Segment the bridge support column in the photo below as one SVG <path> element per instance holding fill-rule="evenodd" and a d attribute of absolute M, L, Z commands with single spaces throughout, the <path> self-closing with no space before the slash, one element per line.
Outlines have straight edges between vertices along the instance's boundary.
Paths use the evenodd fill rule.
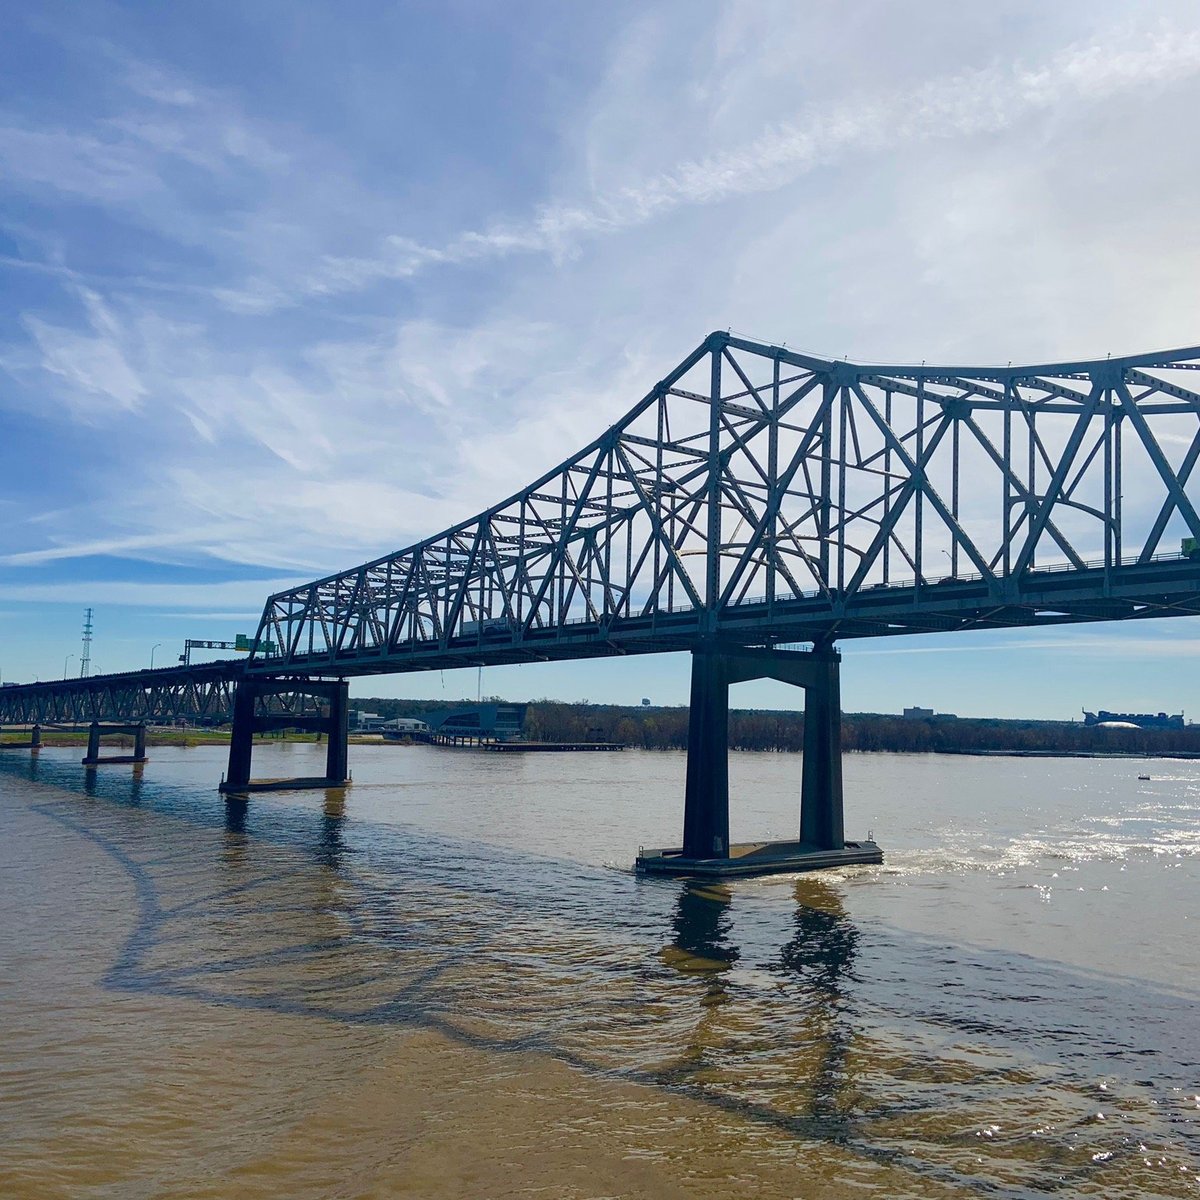
<path fill-rule="evenodd" d="M 348 777 L 348 734 L 349 728 L 348 683 L 342 680 L 330 693 L 327 735 L 326 777 L 344 782 Z"/>
<path fill-rule="evenodd" d="M 103 723 L 94 720 L 89 727 L 87 752 L 82 761 L 83 766 L 92 767 L 104 764 L 140 764 L 146 762 L 146 727 L 144 722 L 132 723 Z M 131 734 L 134 739 L 134 753 L 130 755 L 110 755 L 101 757 L 100 752 L 102 735 Z"/>
<path fill-rule="evenodd" d="M 243 679 L 238 683 L 235 692 L 227 775 L 221 789 L 235 792 L 244 790 L 250 782 L 251 774 L 255 710 L 258 692 L 254 683 Z"/>
<path fill-rule="evenodd" d="M 840 735 L 841 723 L 839 675 L 840 657 L 830 646 L 803 653 L 726 645 L 713 641 L 693 651 L 683 846 L 679 849 L 640 852 L 635 866 L 640 872 L 715 878 L 802 870 L 882 861 L 882 853 L 873 841 L 846 842 L 844 834 Z M 806 689 L 805 725 L 798 841 L 730 845 L 728 761 L 729 685 L 759 678 L 773 678 Z"/>
<path fill-rule="evenodd" d="M 233 796 L 258 791 L 343 787 L 348 781 L 348 685 L 346 681 L 289 680 L 268 678 L 243 678 L 238 682 L 233 702 L 233 719 L 227 775 L 220 783 L 220 792 Z M 298 728 L 323 734 L 327 738 L 326 775 L 318 777 L 255 780 L 250 777 L 255 733 L 286 728 Z"/>
<path fill-rule="evenodd" d="M 40 749 L 41 745 L 42 730 L 40 724 L 35 724 L 31 727 L 30 740 L 26 742 L 0 742 L 0 749 L 27 749 L 36 750 Z"/>
<path fill-rule="evenodd" d="M 725 659 L 717 653 L 698 651 L 693 653 L 684 814 L 683 856 L 696 859 L 727 858 L 729 842 L 728 733 L 728 683 Z"/>
<path fill-rule="evenodd" d="M 844 822 L 841 751 L 840 656 L 830 651 L 814 655 L 812 680 L 805 688 L 805 714 L 800 823 L 800 842 L 823 850 L 836 850 L 844 847 Z"/>

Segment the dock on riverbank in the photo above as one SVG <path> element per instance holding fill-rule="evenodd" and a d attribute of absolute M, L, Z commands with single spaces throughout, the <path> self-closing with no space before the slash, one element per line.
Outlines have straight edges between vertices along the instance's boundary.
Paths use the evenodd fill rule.
<path fill-rule="evenodd" d="M 612 752 L 625 750 L 625 744 L 606 742 L 556 742 L 499 741 L 481 743 L 479 748 L 487 751 L 507 753 L 570 752 Z"/>

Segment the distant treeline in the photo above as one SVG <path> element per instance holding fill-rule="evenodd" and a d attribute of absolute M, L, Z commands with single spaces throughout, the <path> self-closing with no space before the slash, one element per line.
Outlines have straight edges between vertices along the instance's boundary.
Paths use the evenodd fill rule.
<path fill-rule="evenodd" d="M 1174 730 L 1109 729 L 1068 722 L 955 718 L 909 719 L 887 714 L 844 714 L 842 725 L 842 743 L 844 750 L 961 753 L 1000 751 L 1044 753 L 1122 753 L 1143 754 L 1200 753 L 1200 726 Z M 529 705 L 523 730 L 529 740 L 564 741 L 612 741 L 643 749 L 683 749 L 687 746 L 688 712 L 686 708 L 628 707 L 540 700 Z M 786 711 L 736 710 L 730 713 L 730 747 L 734 750 L 795 752 L 803 748 L 804 714 Z M 474 704 L 470 701 L 354 700 L 354 707 L 388 717 L 411 716 Z"/>

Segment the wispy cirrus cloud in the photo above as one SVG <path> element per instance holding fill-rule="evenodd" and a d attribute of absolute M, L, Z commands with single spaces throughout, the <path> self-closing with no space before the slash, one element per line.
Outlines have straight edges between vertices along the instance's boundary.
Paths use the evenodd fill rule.
<path fill-rule="evenodd" d="M 176 79 L 163 68 L 131 58 L 108 45 L 93 50 L 117 62 L 116 80 L 123 81 L 126 102 L 112 113 L 87 113 L 83 120 L 69 124 L 38 123 L 13 116 L 0 120 L 0 160 L 9 187 L 48 188 L 98 204 L 136 210 L 147 220 L 161 201 L 186 202 L 189 189 L 177 173 L 181 167 L 199 168 L 210 175 L 234 178 L 248 172 L 261 175 L 277 173 L 288 165 L 289 155 L 280 145 L 278 132 L 269 123 L 248 117 L 232 97 L 219 90 Z"/>
<path fill-rule="evenodd" d="M 146 388 L 122 346 L 118 322 L 100 296 L 89 289 L 80 289 L 79 294 L 87 314 L 88 329 L 84 330 L 62 327 L 32 315 L 26 316 L 24 323 L 39 353 L 38 369 L 62 380 L 68 386 L 62 391 L 78 415 L 85 416 L 95 409 L 137 411 L 146 394 Z M 16 356 L 0 354 L 0 365 L 19 368 L 23 365 Z"/>
<path fill-rule="evenodd" d="M 324 256 L 312 271 L 285 282 L 261 276 L 214 292 L 221 302 L 242 313 L 268 312 L 316 296 L 333 296 L 357 291 L 381 280 L 409 280 L 429 268 L 462 265 L 523 254 L 570 255 L 584 242 L 644 225 L 683 208 L 718 204 L 733 198 L 780 189 L 817 168 L 850 156 L 897 150 L 914 143 L 1000 134 L 1034 115 L 1069 106 L 1091 105 L 1200 75 L 1200 30 L 1163 28 L 1130 40 L 1119 30 L 1107 39 L 1074 45 L 1041 62 L 992 67 L 946 75 L 904 92 L 813 105 L 799 116 L 777 122 L 736 147 L 676 163 L 670 170 L 574 201 L 550 201 L 525 220 L 498 221 L 482 229 L 465 231 L 440 244 L 427 244 L 400 233 L 387 234 L 368 256 Z"/>
<path fill-rule="evenodd" d="M 1182 0 L 1065 0 L 1051 7 L 1024 0 L 988 9 L 935 0 L 919 9 L 866 0 L 855 7 L 728 0 L 697 11 L 690 0 L 598 7 L 603 37 L 582 39 L 572 17 L 533 38 L 519 14 L 485 39 L 444 5 L 423 15 L 432 46 L 464 71 L 431 91 L 395 65 L 414 32 L 364 17 L 346 39 L 326 37 L 321 12 L 240 24 L 242 54 L 208 28 L 181 53 L 178 32 L 204 15 L 145 20 L 134 8 L 104 10 L 48 73 L 36 62 L 0 110 L 0 334 L 4 528 L 0 586 L 29 588 L 3 607 L 21 613 L 0 651 L 7 675 L 25 649 L 30 622 L 46 622 L 45 643 L 77 645 L 79 607 L 100 604 L 106 632 L 126 605 L 130 638 L 163 642 L 149 630 L 173 611 L 207 637 L 259 610 L 267 591 L 405 546 L 501 500 L 602 432 L 710 329 L 730 326 L 830 354 L 877 358 L 1060 359 L 1194 341 L 1194 167 L 1179 138 L 1200 93 L 1200 25 Z M 912 675 L 961 672 L 955 646 L 1001 649 L 1028 663 L 1044 653 L 1081 672 L 1092 654 L 1111 672 L 1116 636 L 1060 627 L 1019 641 L 964 638 L 949 650 L 917 639 L 891 644 L 913 658 L 901 681 L 878 659 L 881 688 L 908 689 Z M 994 498 L 963 477 L 963 519 L 995 512 Z M 1157 647 L 1144 655 L 1160 678 L 1172 673 L 1172 656 Z M 245 592 L 211 593 L 205 579 L 242 578 Z M 1184 673 L 1193 638 L 1170 643 Z M 1139 485 L 1127 463 L 1127 516 Z"/>
<path fill-rule="evenodd" d="M 202 545 L 216 541 L 223 532 L 218 526 L 198 529 L 175 530 L 123 537 L 110 537 L 66 544 L 57 544 L 30 551 L 0 555 L 0 564 L 11 566 L 34 566 L 86 557 L 139 555 L 143 551 L 167 548 L 177 549 L 182 545 Z"/>
<path fill-rule="evenodd" d="M 213 583 L 164 583 L 84 579 L 54 583 L 0 583 L 0 601 L 12 603 L 59 604 L 75 604 L 82 595 L 92 604 L 135 608 L 170 609 L 194 613 L 225 610 L 241 612 L 260 611 L 268 595 L 294 587 L 306 581 L 304 577 L 290 576 L 265 579 L 235 580 Z"/>

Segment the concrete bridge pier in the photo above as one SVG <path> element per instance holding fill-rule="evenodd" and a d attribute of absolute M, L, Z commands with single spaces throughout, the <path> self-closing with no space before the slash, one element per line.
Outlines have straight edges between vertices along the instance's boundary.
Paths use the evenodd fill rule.
<path fill-rule="evenodd" d="M 233 719 L 227 774 L 219 786 L 222 793 L 238 795 L 259 791 L 341 787 L 348 783 L 348 684 L 346 680 L 329 681 L 244 678 L 238 682 L 234 698 Z M 256 780 L 251 778 L 254 734 L 284 728 L 295 728 L 317 732 L 327 739 L 325 776 Z M 307 712 L 271 711 L 270 699 L 286 695 L 290 697 L 310 697 L 323 702 L 319 711 Z"/>
<path fill-rule="evenodd" d="M 693 657 L 683 844 L 682 848 L 639 852 L 636 868 L 647 873 L 717 877 L 760 874 L 882 861 L 882 854 L 873 842 L 845 842 L 840 737 L 841 720 L 839 676 L 840 656 L 829 646 L 806 653 L 727 646 L 714 641 L 694 650 Z M 730 684 L 761 678 L 775 679 L 805 688 L 805 733 L 798 840 L 793 842 L 729 844 L 728 726 Z"/>
<path fill-rule="evenodd" d="M 26 749 L 37 750 L 41 748 L 42 729 L 40 724 L 34 724 L 31 729 L 29 741 L 13 742 L 8 742 L 0 743 L 0 749 Z"/>
<path fill-rule="evenodd" d="M 815 653 L 811 665 L 811 679 L 805 686 L 805 712 L 800 819 L 800 842 L 824 850 L 835 850 L 844 848 L 844 806 L 841 749 L 840 656 L 831 650 L 823 653 Z"/>
<path fill-rule="evenodd" d="M 137 764 L 146 762 L 146 727 L 144 722 L 116 724 L 93 721 L 89 727 L 87 752 L 81 763 L 88 768 L 104 764 Z M 134 753 L 130 755 L 112 755 L 100 757 L 101 737 L 115 734 L 132 734 L 134 738 Z"/>
<path fill-rule="evenodd" d="M 695 859 L 728 858 L 729 840 L 728 731 L 728 696 L 730 683 L 727 657 L 716 653 L 698 651 L 693 654 L 689 717 L 688 752 L 686 774 L 683 841 L 682 855 Z"/>

